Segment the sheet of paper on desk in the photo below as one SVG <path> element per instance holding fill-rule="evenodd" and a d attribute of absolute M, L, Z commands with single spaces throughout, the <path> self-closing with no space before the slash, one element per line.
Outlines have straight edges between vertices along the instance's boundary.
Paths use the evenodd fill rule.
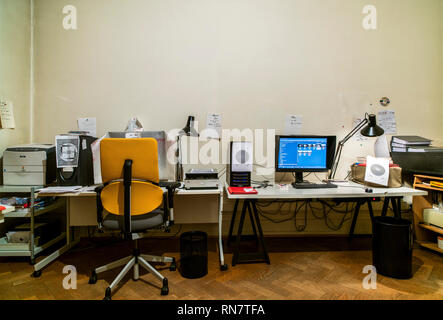
<path fill-rule="evenodd" d="M 222 123 L 222 116 L 218 114 L 208 114 L 207 117 L 207 121 L 206 125 L 207 129 L 206 136 L 208 138 L 213 138 L 217 139 L 221 137 Z"/>
<path fill-rule="evenodd" d="M 365 181 L 383 186 L 388 186 L 389 172 L 389 158 L 376 158 L 368 155 L 366 163 Z"/>
<path fill-rule="evenodd" d="M 78 126 L 78 130 L 80 131 L 84 131 L 88 132 L 91 136 L 95 137 L 97 136 L 96 129 L 96 118 L 80 118 L 77 120 Z"/>
<path fill-rule="evenodd" d="M 385 130 L 385 134 L 395 134 L 397 133 L 396 120 L 395 115 L 395 111 L 389 110 L 384 110 L 378 112 L 377 122 L 379 126 Z"/>
<path fill-rule="evenodd" d="M 7 129 L 11 129 L 15 128 L 15 122 L 13 112 L 13 105 L 11 101 L 4 101 L 0 99 L 0 128 Z"/>
<path fill-rule="evenodd" d="M 38 190 L 40 191 L 38 192 L 43 194 L 46 193 L 78 193 L 82 190 L 82 186 L 57 186 L 55 187 L 49 187 Z"/>
<path fill-rule="evenodd" d="M 287 114 L 285 119 L 285 123 L 284 134 L 287 135 L 294 135 L 301 134 L 303 125 L 303 117 L 299 115 L 291 115 Z"/>

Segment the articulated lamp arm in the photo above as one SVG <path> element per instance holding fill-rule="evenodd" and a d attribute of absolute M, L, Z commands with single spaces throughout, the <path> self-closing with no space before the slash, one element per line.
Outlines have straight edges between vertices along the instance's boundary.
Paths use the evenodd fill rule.
<path fill-rule="evenodd" d="M 351 138 L 359 131 L 369 122 L 368 118 L 368 114 L 366 113 L 364 119 L 347 135 L 338 143 L 338 147 L 335 154 L 333 163 L 329 177 L 330 180 L 334 179 L 338 166 L 341 156 L 342 150 L 346 142 Z"/>

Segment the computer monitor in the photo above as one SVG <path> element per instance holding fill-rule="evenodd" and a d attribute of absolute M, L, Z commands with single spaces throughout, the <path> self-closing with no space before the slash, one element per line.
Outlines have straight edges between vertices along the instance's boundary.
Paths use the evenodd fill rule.
<path fill-rule="evenodd" d="M 303 183 L 303 172 L 327 172 L 332 166 L 335 152 L 336 142 L 336 136 L 276 136 L 276 159 L 275 163 L 276 167 L 276 172 L 292 172 L 296 174 L 296 183 Z"/>

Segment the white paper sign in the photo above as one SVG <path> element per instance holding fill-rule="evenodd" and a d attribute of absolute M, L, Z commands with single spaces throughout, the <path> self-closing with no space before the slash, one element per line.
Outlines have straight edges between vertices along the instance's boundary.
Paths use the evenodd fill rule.
<path fill-rule="evenodd" d="M 385 134 L 395 134 L 397 133 L 396 120 L 395 115 L 395 111 L 389 110 L 378 111 L 378 116 L 377 121 L 378 125 L 385 130 Z"/>
<path fill-rule="evenodd" d="M 299 115 L 286 115 L 285 121 L 285 125 L 284 134 L 287 135 L 296 135 L 301 134 L 302 130 L 303 122 L 303 117 Z"/>
<path fill-rule="evenodd" d="M 383 186 L 388 186 L 389 174 L 389 158 L 376 158 L 368 155 L 366 163 L 365 181 L 368 182 Z"/>
<path fill-rule="evenodd" d="M 78 166 L 79 154 L 79 146 L 80 142 L 79 136 L 71 135 L 59 135 L 55 136 L 56 158 L 56 164 L 57 168 L 62 168 L 67 169 L 63 171 L 71 171 Z"/>
<path fill-rule="evenodd" d="M 368 138 L 362 135 L 359 130 L 354 136 L 355 140 L 358 141 L 364 141 L 368 140 Z M 364 119 L 362 118 L 354 118 L 353 127 L 354 128 L 358 126 Z"/>
<path fill-rule="evenodd" d="M 8 101 L 0 101 L 0 128 L 2 128 L 7 129 L 5 128 L 11 129 L 15 128 L 15 122 L 13 112 L 13 106 L 12 102 Z"/>
<path fill-rule="evenodd" d="M 222 116 L 218 114 L 208 114 L 207 117 L 207 121 L 206 125 L 207 129 L 206 136 L 209 138 L 215 138 L 217 139 L 221 137 L 222 123 Z"/>
<path fill-rule="evenodd" d="M 83 131 L 88 132 L 89 135 L 95 137 L 96 137 L 97 134 L 96 129 L 96 118 L 79 118 L 77 121 L 79 131 Z"/>

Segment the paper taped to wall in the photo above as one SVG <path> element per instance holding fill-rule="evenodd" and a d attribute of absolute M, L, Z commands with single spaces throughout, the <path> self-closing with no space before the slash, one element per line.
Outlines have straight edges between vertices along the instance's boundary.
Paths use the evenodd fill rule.
<path fill-rule="evenodd" d="M 207 120 L 206 127 L 207 125 L 206 136 L 208 138 L 213 138 L 217 139 L 221 137 L 222 123 L 222 116 L 218 114 L 208 114 L 207 116 Z"/>
<path fill-rule="evenodd" d="M 384 111 L 379 111 L 378 114 L 377 121 L 379 126 L 385 130 L 385 134 L 397 134 L 396 120 L 395 115 L 395 111 L 389 110 L 382 110 Z"/>
<path fill-rule="evenodd" d="M 303 117 L 299 115 L 291 115 L 287 114 L 285 120 L 285 125 L 284 134 L 287 135 L 296 135 L 301 134 L 302 130 L 303 122 Z"/>
<path fill-rule="evenodd" d="M 354 139 L 357 141 L 364 141 L 368 140 L 368 138 L 364 136 L 359 131 L 354 135 Z M 362 118 L 354 118 L 353 124 L 352 127 L 354 128 L 358 126 L 364 119 Z"/>
<path fill-rule="evenodd" d="M 88 132 L 88 134 L 94 137 L 98 136 L 97 135 L 96 131 L 96 118 L 79 118 L 77 121 L 79 131 L 83 131 Z"/>
<path fill-rule="evenodd" d="M 15 122 L 13 112 L 13 105 L 11 101 L 6 101 L 0 100 L 0 128 L 7 129 L 11 129 L 15 128 Z"/>

